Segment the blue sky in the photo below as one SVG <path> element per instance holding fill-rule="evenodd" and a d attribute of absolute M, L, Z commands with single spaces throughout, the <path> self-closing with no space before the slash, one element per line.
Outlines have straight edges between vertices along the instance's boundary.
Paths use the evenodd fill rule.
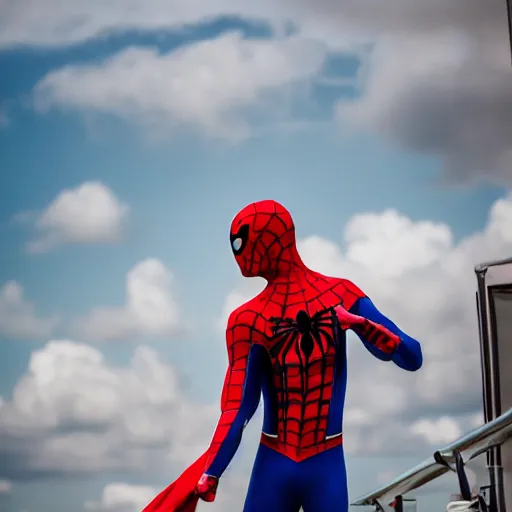
<path fill-rule="evenodd" d="M 6 314 L 0 309 L 0 397 L 14 405 L 13 390 L 24 374 L 34 351 L 46 350 L 49 339 L 88 343 L 104 354 L 108 367 L 126 368 L 137 346 L 145 343 L 155 350 L 162 363 L 178 370 L 183 379 L 186 399 L 203 407 L 218 400 L 225 362 L 220 329 L 216 329 L 229 294 L 238 289 L 246 293 L 229 249 L 228 234 L 230 219 L 249 202 L 272 197 L 292 210 L 300 240 L 332 241 L 346 257 L 340 268 L 347 268 L 351 241 L 344 230 L 354 217 L 394 210 L 411 221 L 413 235 L 424 236 L 420 221 L 427 221 L 444 241 L 443 228 L 454 235 L 442 254 L 458 254 L 461 241 L 473 248 L 475 232 L 491 233 L 487 228 L 489 212 L 497 200 L 508 197 L 508 182 L 502 170 L 491 162 L 476 182 L 469 180 L 479 174 L 469 166 L 466 180 L 458 164 L 472 154 L 466 139 L 450 149 L 428 139 L 422 148 L 416 135 L 411 137 L 408 116 L 395 114 L 401 107 L 420 114 L 415 123 L 433 122 L 415 106 L 402 85 L 389 89 L 390 102 L 403 94 L 385 121 L 373 100 L 375 74 L 363 72 L 368 65 L 380 69 L 368 56 L 371 40 L 365 48 L 321 40 L 300 30 L 299 18 L 280 36 L 271 23 L 219 16 L 206 23 L 199 12 L 194 27 L 186 29 L 178 25 L 143 32 L 112 26 L 108 37 L 96 37 L 71 44 L 56 41 L 50 47 L 24 34 L 22 18 L 15 18 L 26 40 L 21 48 L 2 34 L 0 104 L 8 120 L 0 130 L 1 173 L 0 178 L 0 286 L 14 280 L 23 287 L 24 300 L 34 303 L 33 317 L 48 318 L 57 315 L 61 320 L 52 331 L 19 336 L 8 332 Z M 318 44 L 324 53 L 321 68 L 302 73 L 290 65 L 291 80 L 268 81 L 250 97 L 236 100 L 231 111 L 228 88 L 214 71 L 214 85 L 206 85 L 197 102 L 217 98 L 223 103 L 202 126 L 195 105 L 185 112 L 196 117 L 180 119 L 157 89 L 153 110 L 147 108 L 154 81 L 161 83 L 164 79 L 143 73 L 145 68 L 134 63 L 133 73 L 142 74 L 144 88 L 128 95 L 130 84 L 114 82 L 113 89 L 100 85 L 113 57 L 131 47 L 156 49 L 158 55 L 170 58 L 207 40 L 213 41 L 236 30 L 243 40 L 272 42 L 304 37 L 305 44 L 312 44 L 312 69 Z M 26 459 L 0 445 L 0 457 L 20 457 L 19 470 L 0 474 L 0 478 L 13 483 L 10 492 L 0 493 L 0 509 L 11 512 L 82 511 L 86 500 L 99 501 L 102 488 L 111 481 L 160 487 L 175 476 L 181 460 L 167 471 L 84 470 L 77 461 L 77 475 L 53 474 L 44 458 L 54 458 L 50 442 L 35 466 L 22 462 Z M 122 340 L 81 339 L 74 322 L 99 307 L 121 307 L 125 300 L 125 278 L 130 269 L 147 258 L 157 258 L 174 276 L 170 288 L 189 331 L 182 333 L 136 327 Z M 71 240 L 69 236 L 42 253 L 31 253 L 26 246 L 38 234 L 34 223 L 65 188 L 73 190 L 88 182 L 99 182 L 129 211 L 119 239 Z M 396 451 L 353 454 L 348 458 L 352 497 L 378 483 L 378 473 L 403 470 L 429 453 L 428 445 L 403 457 Z M 97 70 L 85 90 L 65 92 L 77 82 L 51 82 L 46 111 L 37 108 L 38 86 L 50 74 L 70 66 L 75 70 Z M 221 131 L 212 135 L 212 127 L 228 126 L 235 119 L 251 129 L 241 141 Z M 401 252 L 404 268 L 414 268 L 420 284 L 431 263 L 415 268 L 416 246 Z M 250 47 L 241 56 L 246 66 L 258 66 Z M 509 247 L 500 238 L 492 248 L 505 253 Z M 132 111 L 135 95 L 146 93 L 147 97 Z M 319 244 L 309 258 L 320 257 L 326 246 Z M 390 242 L 403 240 L 401 232 L 390 231 Z M 371 248 L 370 228 L 365 224 L 364 242 Z M 435 400 L 425 417 L 436 419 Z M 462 414 L 458 424 L 467 429 L 469 419 Z M 459 63 L 450 61 L 450 71 L 457 72 Z M 59 400 L 63 395 L 50 393 L 48 400 Z M 170 80 L 178 73 L 181 68 L 171 68 Z M 336 114 L 349 104 L 347 116 Z M 45 404 L 44 393 L 33 400 Z M 422 430 L 412 419 L 411 430 Z M 436 252 L 432 265 L 441 265 Z M 469 261 L 479 253 L 467 251 Z M 50 27 L 43 35 L 59 33 Z M 251 105 L 261 95 L 263 103 Z M 378 260 L 378 250 L 368 256 Z M 270 67 L 257 73 L 276 71 Z"/>

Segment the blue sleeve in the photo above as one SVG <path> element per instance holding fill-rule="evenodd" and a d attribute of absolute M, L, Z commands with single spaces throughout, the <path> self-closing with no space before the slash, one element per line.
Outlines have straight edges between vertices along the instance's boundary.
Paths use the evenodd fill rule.
<path fill-rule="evenodd" d="M 240 407 L 214 459 L 208 468 L 207 473 L 212 476 L 220 478 L 234 456 L 241 442 L 243 430 L 256 411 L 260 402 L 265 362 L 268 355 L 264 347 L 257 345 L 253 345 L 248 356 L 246 372 Z"/>
<path fill-rule="evenodd" d="M 419 342 L 406 334 L 401 330 L 390 320 L 380 312 L 369 298 L 365 297 L 358 300 L 350 310 L 350 313 L 360 316 L 381 325 L 400 338 L 401 342 L 392 356 L 383 353 L 372 345 L 361 339 L 367 350 L 380 360 L 387 361 L 391 360 L 398 366 L 403 369 L 410 371 L 416 371 L 421 368 L 423 361 L 422 351 Z"/>

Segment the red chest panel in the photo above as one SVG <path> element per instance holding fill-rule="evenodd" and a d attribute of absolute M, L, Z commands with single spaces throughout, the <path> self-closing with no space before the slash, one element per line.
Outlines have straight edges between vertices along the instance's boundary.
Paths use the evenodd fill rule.
<path fill-rule="evenodd" d="M 269 288 L 250 305 L 256 309 L 262 308 L 258 321 L 260 332 L 267 334 L 263 341 L 271 360 L 273 389 L 277 406 L 277 435 L 273 437 L 263 435 L 262 442 L 296 460 L 301 460 L 341 442 L 341 435 L 329 440 L 327 434 L 328 419 L 335 375 L 335 366 L 337 354 L 337 341 L 335 333 L 335 317 L 331 308 L 342 303 L 347 310 L 363 295 L 355 286 L 343 280 L 328 278 L 319 274 L 308 274 L 305 279 L 299 282 L 276 284 Z"/>

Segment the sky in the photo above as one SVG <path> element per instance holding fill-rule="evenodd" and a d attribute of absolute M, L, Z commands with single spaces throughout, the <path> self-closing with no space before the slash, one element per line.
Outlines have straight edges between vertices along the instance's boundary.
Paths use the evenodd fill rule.
<path fill-rule="evenodd" d="M 344 430 L 351 499 L 386 482 L 482 422 L 474 264 L 512 255 L 512 75 L 504 5 L 498 0 L 382 0 L 166 1 L 4 0 L 0 2 L 0 506 L 0 512 L 139 512 L 155 494 L 179 475 L 209 443 L 219 412 L 219 398 L 226 365 L 224 330 L 228 313 L 261 289 L 261 281 L 241 278 L 229 246 L 229 222 L 244 205 L 260 199 L 275 199 L 289 208 L 295 220 L 301 256 L 314 270 L 355 281 L 389 317 L 422 343 L 426 363 L 419 373 L 409 374 L 371 357 L 354 338 L 350 340 L 348 393 Z M 221 482 L 215 504 L 200 504 L 200 511 L 240 512 L 262 422 L 259 411 L 245 432 L 242 447 Z M 457 486 L 445 479 L 421 490 L 418 512 L 441 510 Z M 474 478 L 486 479 L 480 466 Z"/>

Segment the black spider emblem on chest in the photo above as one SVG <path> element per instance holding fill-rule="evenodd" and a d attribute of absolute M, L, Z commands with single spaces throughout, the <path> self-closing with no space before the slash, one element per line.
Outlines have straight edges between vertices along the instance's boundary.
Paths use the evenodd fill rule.
<path fill-rule="evenodd" d="M 275 342 L 270 349 L 270 353 L 272 357 L 276 357 L 280 356 L 284 360 L 285 356 L 295 344 L 299 340 L 300 349 L 308 361 L 314 349 L 315 343 L 319 346 L 323 354 L 324 350 L 324 345 L 322 338 L 326 341 L 328 345 L 335 347 L 337 343 L 335 326 L 339 325 L 334 308 L 328 308 L 317 312 L 310 317 L 305 310 L 300 310 L 297 314 L 295 319 L 289 318 L 280 318 L 272 317 L 269 321 L 273 324 L 272 329 L 272 336 L 270 340 Z"/>

